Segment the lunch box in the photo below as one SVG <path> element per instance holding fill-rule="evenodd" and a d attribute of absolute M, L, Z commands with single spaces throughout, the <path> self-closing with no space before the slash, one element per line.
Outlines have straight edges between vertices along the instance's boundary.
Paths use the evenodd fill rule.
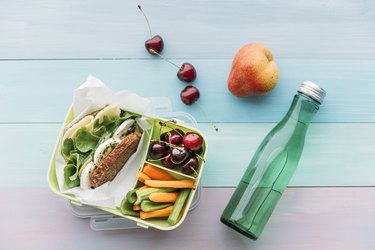
<path fill-rule="evenodd" d="M 159 218 L 143 220 L 137 217 L 123 215 L 120 210 L 106 207 L 94 206 L 87 204 L 83 204 L 73 195 L 61 193 L 57 181 L 55 169 L 55 163 L 58 152 L 60 142 L 64 132 L 64 128 L 74 119 L 73 108 L 69 109 L 59 134 L 49 167 L 48 176 L 48 184 L 52 191 L 59 195 L 68 199 L 69 203 L 69 207 L 74 215 L 80 218 L 90 218 L 90 227 L 94 230 L 111 230 L 115 229 L 146 228 L 152 227 L 161 230 L 171 230 L 177 228 L 184 220 L 189 210 L 193 209 L 198 205 L 200 198 L 200 188 L 199 183 L 204 166 L 207 152 L 207 141 L 202 133 L 198 129 L 198 125 L 196 121 L 190 114 L 182 112 L 172 112 L 170 100 L 166 98 L 151 98 L 151 104 L 153 117 L 142 115 L 151 121 L 152 127 L 149 134 L 145 138 L 144 143 L 148 144 L 144 148 L 148 149 L 151 140 L 160 137 L 160 122 L 167 122 L 173 119 L 174 123 L 168 124 L 170 127 L 179 128 L 185 132 L 192 131 L 201 135 L 203 139 L 203 151 L 201 155 L 198 159 L 200 164 L 196 176 L 188 175 L 182 173 L 177 169 L 169 169 L 164 167 L 158 162 L 147 162 L 148 150 L 141 152 L 143 158 L 141 166 L 137 166 L 140 171 L 145 164 L 150 164 L 164 170 L 177 179 L 189 179 L 193 180 L 195 184 L 189 195 L 181 212 L 179 222 L 172 226 L 167 223 L 167 218 Z M 135 175 L 134 176 L 134 188 L 140 185 Z"/>

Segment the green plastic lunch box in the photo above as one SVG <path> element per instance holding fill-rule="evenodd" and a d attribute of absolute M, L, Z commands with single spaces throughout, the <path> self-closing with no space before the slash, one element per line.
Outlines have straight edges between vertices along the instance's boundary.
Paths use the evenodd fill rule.
<path fill-rule="evenodd" d="M 177 179 L 191 179 L 195 183 L 181 212 L 179 221 L 173 227 L 167 223 L 167 218 L 159 218 L 143 220 L 137 217 L 123 215 L 120 210 L 106 207 L 94 206 L 87 204 L 82 204 L 74 195 L 61 193 L 59 188 L 56 175 L 55 166 L 56 158 L 59 150 L 59 146 L 66 127 L 74 118 L 73 108 L 70 107 L 58 136 L 56 144 L 50 163 L 48 173 L 48 184 L 53 192 L 63 197 L 67 198 L 71 210 L 74 215 L 81 218 L 90 218 L 90 225 L 93 230 L 107 230 L 137 228 L 147 228 L 151 227 L 161 230 L 173 230 L 182 224 L 189 210 L 193 209 L 198 205 L 200 198 L 200 188 L 199 183 L 204 168 L 207 151 L 207 141 L 204 136 L 198 129 L 198 124 L 190 114 L 182 112 L 172 112 L 170 101 L 166 98 L 151 98 L 152 113 L 157 115 L 155 117 L 145 116 L 152 127 L 149 133 L 144 134 L 145 138 L 137 153 L 142 154 L 142 166 L 137 166 L 140 171 L 145 164 L 150 164 L 164 170 Z M 173 119 L 175 122 L 172 127 L 178 128 L 186 132 L 190 131 L 195 132 L 201 135 L 204 140 L 202 157 L 199 157 L 199 167 L 196 176 L 192 176 L 181 173 L 179 170 L 165 168 L 158 162 L 147 162 L 147 158 L 148 150 L 151 139 L 160 137 L 161 130 L 159 126 L 160 122 L 165 122 Z M 139 185 L 136 176 L 134 176 L 134 188 Z"/>

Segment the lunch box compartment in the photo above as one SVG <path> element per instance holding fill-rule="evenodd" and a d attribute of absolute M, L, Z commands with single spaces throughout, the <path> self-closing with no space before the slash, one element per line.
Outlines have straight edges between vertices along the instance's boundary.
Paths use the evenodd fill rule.
<path fill-rule="evenodd" d="M 206 151 L 206 143 L 203 136 L 199 131 L 179 125 L 177 121 L 173 120 L 155 119 L 154 122 L 150 145 L 154 141 L 159 141 L 163 133 L 173 130 L 179 129 L 185 134 L 188 132 L 194 132 L 199 134 L 203 138 L 202 151 L 200 154 L 196 154 L 196 157 L 199 163 L 199 167 L 195 172 L 200 173 L 200 169 L 203 163 L 203 159 L 205 159 Z M 149 153 L 146 158 L 146 160 L 149 164 L 155 165 L 164 170 L 172 173 L 184 176 L 186 178 L 195 180 L 197 176 L 195 173 L 189 174 L 191 175 L 182 173 L 179 166 L 172 169 L 163 166 L 160 160 L 154 160 L 150 158 Z M 166 125 L 160 125 L 164 123 Z M 177 122 L 175 123 L 171 121 Z"/>

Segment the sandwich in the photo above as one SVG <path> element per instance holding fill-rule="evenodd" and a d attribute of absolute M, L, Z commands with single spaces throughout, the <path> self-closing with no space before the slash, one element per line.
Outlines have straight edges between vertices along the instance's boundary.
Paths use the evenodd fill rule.
<path fill-rule="evenodd" d="M 62 142 L 61 153 L 65 160 L 66 164 L 64 171 L 64 180 L 65 184 L 68 188 L 72 188 L 80 186 L 83 189 L 97 188 L 107 182 L 112 181 L 121 170 L 129 159 L 136 151 L 142 135 L 142 131 L 135 120 L 141 115 L 122 110 L 116 105 L 109 105 L 102 109 L 89 114 L 83 117 L 67 128 L 62 138 Z"/>

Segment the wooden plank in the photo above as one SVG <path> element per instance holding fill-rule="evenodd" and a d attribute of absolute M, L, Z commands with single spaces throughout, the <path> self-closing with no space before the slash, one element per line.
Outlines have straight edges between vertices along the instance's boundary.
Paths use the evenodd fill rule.
<path fill-rule="evenodd" d="M 253 1 L 242 0 L 238 1 L 201 1 L 197 0 L 187 1 L 167 1 L 148 1 L 143 4 L 155 33 L 161 34 L 165 41 L 164 55 L 177 58 L 232 58 L 237 50 L 244 44 L 250 42 L 261 42 L 267 44 L 278 57 L 299 58 L 375 58 L 375 34 L 374 1 L 341 0 L 334 0 L 323 3 L 309 0 L 293 1 L 277 1 L 267 2 L 259 0 Z M 135 0 L 127 1 L 116 0 L 106 1 L 77 1 L 73 0 L 59 1 L 39 0 L 35 1 L 3 1 L 0 11 L 0 32 L 2 36 L 0 43 L 0 58 L 148 58 L 152 57 L 144 50 L 144 42 L 148 37 L 148 30 L 145 20 L 136 7 L 139 2 Z"/>
<path fill-rule="evenodd" d="M 375 137 L 375 123 L 316 123 L 311 125 L 307 135 L 305 149 L 299 165 L 295 174 L 289 186 L 366 186 L 375 185 L 375 170 L 373 166 L 375 159 L 373 141 Z M 2 159 L 0 181 L 0 185 L 6 187 L 45 187 L 48 166 L 61 124 L 0 124 L 0 131 Z M 261 141 L 275 124 L 265 123 L 244 123 L 240 124 L 220 124 L 220 129 L 218 133 L 213 130 L 210 124 L 200 124 L 200 128 L 206 136 L 209 148 L 207 160 L 201 184 L 206 187 L 231 187 L 236 186 Z"/>
<path fill-rule="evenodd" d="M 373 235 L 375 228 L 375 214 L 373 210 L 375 203 L 375 187 L 351 188 L 289 188 L 285 192 L 260 238 L 256 241 L 252 241 L 220 223 L 219 218 L 233 191 L 232 188 L 204 188 L 202 198 L 199 206 L 189 214 L 183 224 L 175 230 L 166 232 L 153 229 L 141 229 L 95 232 L 90 229 L 88 220 L 75 218 L 68 209 L 64 199 L 55 195 L 46 188 L 27 188 L 3 188 L 2 202 L 0 207 L 2 224 L 4 229 L 0 235 L 1 248 L 8 249 L 109 249 L 122 249 L 126 248 L 149 249 L 251 249 L 257 250 L 270 249 L 300 250 L 330 249 L 350 250 L 354 249 L 371 250 L 375 248 L 375 241 Z"/>
<path fill-rule="evenodd" d="M 281 74 L 280 82 L 274 91 L 267 96 L 255 98 L 241 99 L 232 96 L 227 89 L 227 78 L 231 65 L 231 60 L 189 60 L 196 66 L 198 73 L 198 78 L 195 84 L 201 91 L 200 108 L 196 105 L 186 106 L 180 100 L 179 93 L 185 85 L 177 79 L 175 68 L 160 60 L 114 60 L 108 61 L 96 60 L 40 61 L 22 61 L 0 62 L 0 111 L 1 115 L 0 122 L 62 122 L 66 112 L 72 100 L 73 90 L 86 80 L 87 75 L 92 74 L 100 78 L 111 88 L 116 91 L 123 89 L 128 89 L 146 97 L 163 96 L 170 98 L 174 110 L 189 112 L 200 122 L 207 122 L 211 120 L 215 122 L 278 122 L 286 112 L 297 89 L 302 81 L 308 79 L 320 84 L 327 90 L 327 98 L 315 118 L 314 122 L 375 122 L 375 86 L 372 81 L 375 77 L 375 60 L 341 60 L 279 59 L 279 63 Z M 204 115 L 202 108 L 209 116 Z"/>

